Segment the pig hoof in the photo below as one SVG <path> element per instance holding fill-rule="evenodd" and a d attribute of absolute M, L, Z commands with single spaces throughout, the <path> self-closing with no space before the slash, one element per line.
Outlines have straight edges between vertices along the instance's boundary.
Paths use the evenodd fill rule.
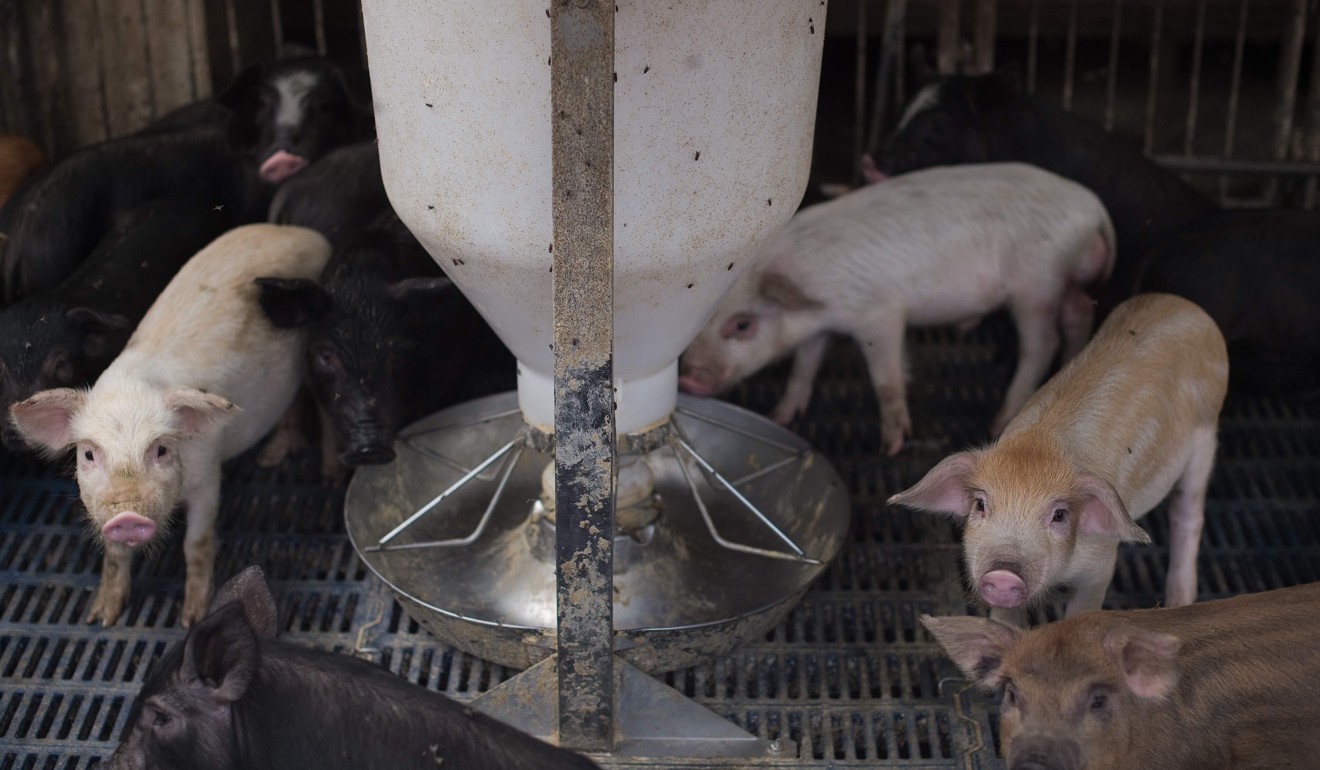
<path fill-rule="evenodd" d="M 84 619 L 86 623 L 92 624 L 99 623 L 105 627 L 113 626 L 119 617 L 126 602 L 126 597 L 116 596 L 111 596 L 109 591 L 98 588 L 94 595 Z"/>
<path fill-rule="evenodd" d="M 195 595 L 186 591 L 183 607 L 180 616 L 180 625 L 186 629 L 190 627 L 195 622 L 201 619 L 205 616 L 209 597 L 203 597 Z"/>

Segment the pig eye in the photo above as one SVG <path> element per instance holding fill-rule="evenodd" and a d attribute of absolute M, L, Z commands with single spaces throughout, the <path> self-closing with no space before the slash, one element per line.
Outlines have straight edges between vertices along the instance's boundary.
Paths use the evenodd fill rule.
<path fill-rule="evenodd" d="M 163 458 L 167 455 L 168 451 L 166 446 L 162 445 L 158 445 L 156 453 L 157 458 Z"/>
<path fill-rule="evenodd" d="M 1094 693 L 1091 698 L 1090 708 L 1094 711 L 1104 710 L 1108 704 L 1108 696 L 1104 693 Z"/>
<path fill-rule="evenodd" d="M 986 511 L 986 505 L 984 500 L 980 498 L 976 498 L 974 501 L 973 508 L 974 512 L 983 513 Z"/>
<path fill-rule="evenodd" d="M 1015 688 L 1011 684 L 1005 685 L 1004 698 L 1004 705 L 1012 707 L 1016 707 L 1017 703 L 1017 696 Z"/>
<path fill-rule="evenodd" d="M 152 724 L 155 727 L 164 727 L 170 724 L 172 717 L 167 713 L 158 709 L 155 713 Z"/>
<path fill-rule="evenodd" d="M 756 334 L 757 319 L 754 315 L 742 313 L 731 317 L 724 324 L 721 330 L 721 337 L 725 339 L 735 338 L 740 339 L 749 339 Z"/>
<path fill-rule="evenodd" d="M 1067 510 L 1063 508 L 1057 508 L 1053 511 L 1052 518 L 1052 523 L 1059 523 L 1066 520 Z"/>
<path fill-rule="evenodd" d="M 94 461 L 94 454 L 92 448 L 85 448 L 83 451 L 83 456 L 85 460 L 89 462 Z"/>

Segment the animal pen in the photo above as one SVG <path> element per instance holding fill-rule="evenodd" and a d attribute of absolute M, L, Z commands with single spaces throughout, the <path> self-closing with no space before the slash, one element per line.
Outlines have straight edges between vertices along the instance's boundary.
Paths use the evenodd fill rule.
<path fill-rule="evenodd" d="M 966 336 L 947 329 L 909 331 L 910 403 L 918 438 L 893 459 L 882 456 L 875 399 L 861 355 L 850 341 L 833 342 L 811 405 L 790 427 L 837 471 L 847 495 L 851 524 L 838 554 L 781 620 L 724 652 L 657 675 L 664 685 L 767 743 L 760 756 L 711 758 L 603 757 L 604 766 L 998 768 L 996 700 L 973 690 L 916 620 L 922 614 L 962 614 L 970 610 L 959 567 L 959 540 L 953 523 L 884 504 L 948 453 L 981 442 L 1013 368 L 1002 352 L 1013 332 L 994 317 Z M 831 185 L 855 185 L 860 156 L 877 148 L 915 90 L 918 62 L 925 57 L 944 73 L 1015 67 L 1027 89 L 1130 140 L 1229 207 L 1315 206 L 1320 159 L 1320 11 L 1307 0 L 832 0 L 811 32 L 825 36 L 808 198 Z M 26 134 L 57 158 L 84 144 L 134 131 L 161 114 L 223 88 L 245 65 L 284 54 L 318 53 L 353 66 L 370 62 L 357 0 L 0 0 L 0 132 Z M 178 638 L 183 564 L 177 547 L 135 565 L 135 598 L 113 628 L 88 627 L 82 621 L 100 558 L 85 529 L 72 479 L 31 458 L 3 453 L 0 472 L 0 770 L 89 768 L 112 752 L 149 663 Z M 263 565 L 278 599 L 283 634 L 290 640 L 364 657 L 415 683 L 463 700 L 474 700 L 519 672 L 441 642 L 420 625 L 358 553 L 345 530 L 345 491 L 321 487 L 313 451 L 274 469 L 258 468 L 250 452 L 225 467 L 217 581 L 252 563 Z M 1201 600 L 1320 580 L 1320 409 L 1314 400 L 1252 397 L 1231 393 L 1224 410 L 1199 563 Z M 1107 608 L 1153 607 L 1162 595 L 1168 552 L 1167 521 L 1159 508 L 1146 519 L 1154 544 L 1123 547 Z M 727 399 L 759 415 L 769 412 L 782 390 L 786 366 L 773 367 L 738 387 Z"/>

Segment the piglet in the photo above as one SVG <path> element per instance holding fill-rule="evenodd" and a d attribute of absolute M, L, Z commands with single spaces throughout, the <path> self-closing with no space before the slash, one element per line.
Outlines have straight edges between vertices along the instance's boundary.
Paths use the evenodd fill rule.
<path fill-rule="evenodd" d="M 343 477 L 342 467 L 389 463 L 395 458 L 394 440 L 400 427 L 463 398 L 488 394 L 479 389 L 493 375 L 507 388 L 514 386 L 513 356 L 392 211 L 336 248 L 319 282 L 305 279 L 261 278 L 261 305 L 275 326 L 308 328 L 309 383 L 320 408 L 322 420 L 323 473 L 332 484 Z"/>
<path fill-rule="evenodd" d="M 53 454 L 76 445 L 79 492 L 105 551 L 101 581 L 87 613 L 87 619 L 113 625 L 127 602 L 133 553 L 158 545 L 171 524 L 171 512 L 180 502 L 187 507 L 187 525 L 184 540 L 187 574 L 181 620 L 184 627 L 202 617 L 211 593 L 221 463 L 253 445 L 272 428 L 293 399 L 302 378 L 302 334 L 273 327 L 261 314 L 255 277 L 265 275 L 313 279 L 321 273 L 331 250 L 323 237 L 308 229 L 270 225 L 251 225 L 229 231 L 191 258 L 152 306 L 125 347 L 90 390 L 58 389 L 43 391 L 11 408 L 12 421 L 28 442 Z"/>
<path fill-rule="evenodd" d="M 227 216 L 190 198 L 163 198 L 149 202 L 126 214 L 115 228 L 105 236 L 74 274 L 54 289 L 22 300 L 0 310 L 0 407 L 6 415 L 11 406 L 43 389 L 89 386 L 123 348 L 137 323 L 185 262 L 230 226 Z M 9 450 L 21 450 L 25 444 L 9 423 L 4 424 L 3 443 Z"/>
<path fill-rule="evenodd" d="M 445 767 L 472 770 L 590 770 L 597 766 L 584 757 L 543 742 L 478 711 L 399 678 L 378 667 L 352 657 L 297 646 L 278 639 L 276 605 L 259 567 L 249 567 L 222 586 L 204 619 L 153 664 L 134 703 L 120 745 L 110 759 L 109 770 L 434 770 Z"/>
<path fill-rule="evenodd" d="M 45 154 L 36 144 L 26 137 L 14 134 L 0 134 L 0 206 L 1 208 L 14 192 L 30 177 L 45 164 Z"/>
<path fill-rule="evenodd" d="M 872 162 L 863 161 L 863 176 L 870 181 L 936 166 L 1012 161 L 1030 163 L 1078 182 L 1097 194 L 1112 218 L 1117 238 L 1117 257 L 1112 278 L 1100 296 L 1101 317 L 1130 295 L 1137 267 L 1145 252 L 1178 228 L 1216 209 L 1215 203 L 1184 181 L 1180 175 L 1149 160 L 1136 144 L 1106 131 L 1100 126 L 1027 93 L 1012 70 L 972 76 L 958 75 L 942 78 L 925 86 L 913 97 L 880 155 Z"/>
<path fill-rule="evenodd" d="M 1204 516 L 1204 504 L 1216 448 L 1217 420 L 1227 388 L 1228 365 L 1225 341 L 1211 318 L 1195 304 L 1171 294 L 1141 294 L 1119 305 L 1083 352 L 1035 393 L 995 444 L 945 457 L 914 486 L 889 498 L 889 503 L 964 519 L 964 553 L 970 582 L 996 619 L 1024 626 L 1027 607 L 1067 585 L 1075 590 L 1066 607 L 1068 616 L 1100 608 L 1115 567 L 1119 541 L 1149 542 L 1149 535 L 1135 523 L 1176 487 L 1169 509 L 1171 546 L 1165 601 L 1172 607 L 1193 603 L 1197 589 L 1196 562 Z"/>
<path fill-rule="evenodd" d="M 1315 640 L 1320 634 L 1320 582 L 1178 608 L 1089 613 L 1025 632 L 988 619 L 972 617 L 921 618 L 957 665 L 976 685 L 1004 691 L 999 734 L 1008 770 L 1114 770 L 1145 767 L 1166 770 L 1212 770 L 1316 767 L 1320 745 L 1320 647 Z"/>
<path fill-rule="evenodd" d="M 1020 337 L 1018 366 L 990 430 L 997 433 L 1014 415 L 1046 373 L 1062 341 L 1065 361 L 1080 350 L 1091 332 L 1092 304 L 1084 288 L 1107 277 L 1113 260 L 1113 235 L 1106 212 L 1094 195 L 1076 183 L 1024 164 L 988 164 L 927 170 L 873 185 L 798 212 L 761 251 L 757 263 L 743 273 L 681 359 L 680 383 L 687 392 L 712 396 L 793 349 L 795 358 L 786 392 L 772 414 L 782 424 L 806 408 L 831 332 L 847 333 L 860 342 L 881 407 L 882 445 L 889 456 L 897 453 L 911 430 L 902 371 L 904 327 L 955 324 L 969 329 L 990 312 L 1008 306 Z"/>

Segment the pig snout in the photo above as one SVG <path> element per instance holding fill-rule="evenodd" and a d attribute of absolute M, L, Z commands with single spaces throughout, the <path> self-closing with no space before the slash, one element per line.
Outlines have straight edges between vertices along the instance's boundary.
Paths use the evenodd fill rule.
<path fill-rule="evenodd" d="M 271 154 L 260 166 L 259 173 L 262 179 L 268 182 L 277 184 L 294 175 L 308 165 L 308 160 L 301 156 L 293 154 L 281 149 Z"/>
<path fill-rule="evenodd" d="M 132 511 L 124 511 L 117 514 L 102 526 L 101 533 L 106 540 L 133 548 L 149 541 L 156 532 L 156 524 L 150 519 Z"/>
<path fill-rule="evenodd" d="M 1011 745 L 1008 760 L 1008 770 L 1078 770 L 1081 766 L 1081 750 L 1076 740 L 1043 736 L 1029 736 L 1016 738 Z"/>
<path fill-rule="evenodd" d="M 711 368 L 699 366 L 684 366 L 680 374 L 679 385 L 682 390 L 697 396 L 708 397 L 715 395 L 720 389 L 722 382 L 718 374 Z"/>
<path fill-rule="evenodd" d="M 995 568 L 983 574 L 978 584 L 979 594 L 985 602 L 993 607 L 1006 608 L 1016 608 L 1025 603 L 1028 594 L 1025 582 L 1020 575 L 1020 566 L 1013 564 L 996 564 Z"/>

